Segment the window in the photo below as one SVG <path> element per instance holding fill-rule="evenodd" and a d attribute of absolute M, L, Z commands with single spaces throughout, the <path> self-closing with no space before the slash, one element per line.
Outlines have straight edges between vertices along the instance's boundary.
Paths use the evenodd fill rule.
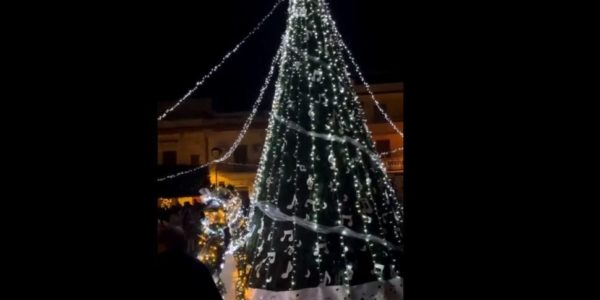
<path fill-rule="evenodd" d="M 200 156 L 195 154 L 193 155 L 191 155 L 191 165 L 200 165 Z"/>
<path fill-rule="evenodd" d="M 235 151 L 234 154 L 234 162 L 237 163 L 247 163 L 248 161 L 248 152 L 247 145 L 239 145 Z"/>
<path fill-rule="evenodd" d="M 385 118 L 381 112 L 374 103 L 373 108 L 374 106 L 374 122 L 381 123 L 386 122 Z M 387 107 L 385 104 L 381 103 L 380 102 L 380 106 L 384 112 L 386 112 L 387 115 Z"/>
<path fill-rule="evenodd" d="M 163 165 L 172 166 L 176 165 L 177 163 L 177 152 L 175 151 L 165 151 L 162 153 L 162 157 Z"/>
<path fill-rule="evenodd" d="M 390 146 L 390 141 L 388 140 L 377 140 L 376 143 L 376 149 L 378 153 L 382 153 L 391 151 Z M 385 155 L 382 157 L 389 157 L 389 154 Z"/>

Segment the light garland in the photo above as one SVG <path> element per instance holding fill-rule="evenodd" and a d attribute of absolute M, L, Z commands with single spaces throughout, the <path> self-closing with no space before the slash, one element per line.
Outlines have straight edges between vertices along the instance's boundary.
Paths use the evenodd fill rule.
<path fill-rule="evenodd" d="M 352 265 L 347 262 L 345 258 L 348 250 L 343 241 L 343 235 L 348 231 L 344 230 L 340 239 L 340 248 L 344 250 L 341 253 L 342 257 L 346 263 L 346 268 L 342 273 L 344 281 L 345 292 L 347 296 L 350 296 L 350 283 L 353 273 Z M 347 162 L 351 162 L 346 166 L 351 174 L 355 182 L 354 187 L 356 194 L 356 199 L 354 202 L 356 207 L 356 211 L 360 212 L 359 198 L 361 200 L 361 188 L 356 184 L 358 181 L 355 171 L 355 167 L 350 158 L 347 147 L 341 147 Z M 367 227 L 366 216 L 361 212 L 362 224 L 365 240 L 368 246 L 368 250 L 372 253 L 373 261 L 373 265 L 376 265 L 376 255 L 373 249 L 373 243 Z M 349 142 L 360 150 L 367 153 L 368 157 L 376 163 L 377 162 L 375 153 L 362 144 L 357 140 L 344 136 L 343 139 Z M 342 224 L 344 219 L 347 218 L 349 225 L 352 225 L 352 214 L 346 215 L 342 215 L 342 206 L 339 202 L 339 197 L 337 197 L 338 201 L 338 227 Z M 333 68 L 339 73 L 341 73 L 339 67 L 341 63 L 338 53 L 332 44 L 333 60 Z M 340 106 L 344 114 L 340 118 L 340 129 L 343 133 L 343 129 L 346 125 L 344 121 L 344 116 L 350 115 L 352 109 L 347 107 L 347 105 Z M 321 6 L 319 10 L 321 14 L 321 21 L 325 24 L 331 26 L 328 21 L 323 9 L 324 2 L 321 2 Z M 332 85 L 331 89 L 334 95 L 339 93 L 344 94 L 344 87 L 340 86 Z M 330 121 L 327 127 L 329 132 L 334 125 L 330 114 Z M 338 97 L 334 96 L 333 106 L 339 107 L 338 102 Z M 326 37 L 324 39 L 327 43 L 327 37 L 331 38 L 330 31 L 325 30 Z M 331 65 L 327 67 L 330 70 L 328 75 L 333 79 L 334 75 L 331 72 Z M 334 168 L 334 177 L 338 177 L 337 167 Z M 334 187 L 337 192 L 338 183 L 334 180 Z M 334 136 L 330 133 L 327 138 L 334 140 Z M 329 162 L 335 167 L 335 159 Z M 330 158 L 334 158 L 333 153 L 330 153 Z M 344 194 L 345 200 L 348 195 Z M 348 145 L 346 142 L 344 145 Z"/>
<path fill-rule="evenodd" d="M 381 157 L 391 154 L 405 150 L 404 149 L 404 147 L 400 147 L 396 148 L 390 151 L 379 153 L 379 154 Z"/>
<path fill-rule="evenodd" d="M 284 0 L 278 0 L 269 12 L 239 43 L 222 58 L 220 62 L 211 69 L 201 80 L 196 82 L 194 87 L 191 89 L 171 107 L 165 110 L 165 112 L 158 117 L 157 120 L 160 121 L 166 117 L 169 113 L 173 111 L 187 99 L 194 92 L 216 71 L 222 66 L 224 62 L 242 46 L 246 41 L 246 40 L 257 32 L 263 24 L 272 14 L 275 10 Z"/>
<path fill-rule="evenodd" d="M 275 228 L 271 226 L 271 232 L 263 231 L 265 218 L 264 216 L 260 218 L 261 226 L 257 231 L 255 243 L 260 239 L 260 245 L 254 249 L 249 265 L 255 268 L 254 277 L 260 278 L 261 268 L 266 262 L 265 271 L 265 279 L 263 283 L 264 288 L 269 281 L 269 266 L 271 262 L 275 260 L 276 253 L 271 251 L 272 245 L 267 249 L 264 248 L 264 241 L 273 239 Z M 282 128 L 275 128 L 272 119 L 282 110 L 281 101 L 284 95 L 282 86 L 288 84 L 282 80 L 283 76 L 279 76 L 275 89 L 274 100 L 270 116 L 270 121 L 267 130 L 266 141 L 271 141 L 274 131 L 278 132 Z M 265 163 L 267 154 L 273 150 L 275 153 L 274 161 L 276 162 L 278 155 L 284 151 L 276 151 L 276 149 L 280 149 L 281 145 L 279 140 L 275 140 L 272 150 L 270 144 L 266 143 L 264 147 L 255 182 L 260 182 L 263 178 L 263 170 L 267 167 Z M 284 34 L 280 48 L 282 57 L 279 64 L 279 74 L 283 73 L 285 65 L 283 62 L 287 61 L 288 52 L 287 47 L 289 39 L 289 25 Z M 267 178 L 266 192 L 269 193 L 273 184 L 273 177 Z M 250 213 L 249 220 L 256 220 L 254 217 L 254 210 L 250 208 Z M 255 194 L 261 194 L 260 186 L 255 184 Z M 269 173 L 272 173 L 273 169 L 276 165 L 274 162 L 270 167 Z M 267 250 L 266 258 L 263 254 L 263 249 Z M 251 198 L 252 204 L 255 204 L 255 199 Z M 265 257 L 260 261 L 258 261 L 260 257 Z"/>
<path fill-rule="evenodd" d="M 347 227 L 342 225 L 332 226 L 326 226 L 295 216 L 288 215 L 282 212 L 276 206 L 265 201 L 259 201 L 254 205 L 259 209 L 268 217 L 275 221 L 284 222 L 293 222 L 299 226 L 317 233 L 326 234 L 336 234 L 369 242 L 370 241 L 377 243 L 391 250 L 400 250 L 400 247 L 378 236 L 358 233 Z"/>
<path fill-rule="evenodd" d="M 374 95 L 369 85 L 364 78 L 356 61 L 349 49 L 341 37 L 341 35 L 335 26 L 335 22 L 333 20 L 333 28 L 336 34 L 336 40 L 341 45 L 348 55 L 363 84 L 380 112 L 396 132 L 403 138 L 404 134 L 397 127 L 386 112 L 381 108 L 380 104 Z M 158 119 L 160 121 L 184 101 L 221 65 L 231 54 L 235 53 L 242 44 L 261 27 L 264 22 L 274 11 L 283 0 L 279 0 L 271 10 L 243 40 L 231 51 L 224 57 L 222 61 L 209 72 L 201 81 L 197 82 L 195 87 L 193 88 L 173 106 L 165 111 Z M 183 171 L 157 179 L 158 182 L 175 178 L 179 176 L 195 172 L 210 165 L 222 162 L 230 157 L 237 147 L 245 135 L 248 128 L 256 112 L 253 109 L 251 114 L 246 121 L 244 127 L 236 139 L 237 145 L 231 147 L 223 157 L 204 164 L 200 166 Z M 381 153 L 378 155 L 383 156 L 405 150 L 403 146 L 390 151 Z M 261 93 L 255 105 L 261 103 L 263 91 L 261 88 Z M 272 63 L 272 67 L 275 63 L 275 59 Z M 264 83 L 268 86 L 268 81 Z"/>
<path fill-rule="evenodd" d="M 332 28 L 333 28 L 338 43 L 345 51 L 350 59 L 352 63 L 355 68 L 355 70 L 373 101 L 381 114 L 383 115 L 386 120 L 392 127 L 400 136 L 404 137 L 403 131 L 400 131 L 392 120 L 382 107 L 381 108 L 379 101 L 375 97 L 369 85 L 365 79 L 354 57 L 344 41 L 343 41 L 342 37 L 337 28 L 334 21 L 332 20 L 333 24 Z"/>
<path fill-rule="evenodd" d="M 299 141 L 298 132 L 310 136 L 310 165 L 307 169 L 311 172 L 307 180 L 310 195 L 305 204 L 312 203 L 306 219 L 296 216 L 295 209 L 287 221 L 317 232 L 314 252 L 319 282 L 325 286 L 342 282 L 348 297 L 350 292 L 349 284 L 355 270 L 352 263 L 346 260 L 349 249 L 345 244 L 344 237 L 349 232 L 343 229 L 345 221 L 351 226 L 352 220 L 348 210 L 353 207 L 362 219 L 362 239 L 373 260 L 371 267 L 376 280 L 381 281 L 394 272 L 397 264 L 395 258 L 375 247 L 377 236 L 370 232 L 375 231 L 381 236 L 390 236 L 401 242 L 397 222 L 402 222 L 401 209 L 393 209 L 389 199 L 396 199 L 381 156 L 402 151 L 402 147 L 378 155 L 375 151 L 372 134 L 366 124 L 365 114 L 353 90 L 347 88 L 351 84 L 341 51 L 343 47 L 337 40 L 335 33 L 328 29 L 334 27 L 330 15 L 325 11 L 326 5 L 323 1 L 305 1 L 293 0 L 290 5 L 288 25 L 291 29 L 289 39 L 299 40 L 304 31 L 306 43 L 316 38 L 316 57 L 292 43 L 285 48 L 293 55 L 289 63 L 295 69 L 279 72 L 288 75 L 279 89 L 284 88 L 286 94 L 297 95 L 300 85 L 290 86 L 286 83 L 299 72 L 305 72 L 303 78 L 308 79 L 308 95 L 300 100 L 278 94 L 277 101 L 281 98 L 285 99 L 283 114 L 279 114 L 279 109 L 274 108 L 270 118 L 265 146 L 255 183 L 255 192 L 253 202 L 260 209 L 262 204 L 274 207 L 270 212 L 263 211 L 263 218 L 280 209 L 279 188 L 282 178 L 290 175 L 281 171 L 284 162 L 277 152 L 268 148 L 280 149 L 286 142 L 288 129 L 296 131 L 296 141 Z M 338 281 L 331 283 L 330 270 L 324 269 L 321 263 L 331 259 L 327 247 L 328 240 L 321 236 L 319 218 L 330 200 L 337 204 L 337 226 L 340 236 L 340 257 L 347 265 L 336 277 Z M 308 115 L 311 120 L 310 131 L 286 116 L 293 105 L 303 105 L 302 99 L 308 99 Z M 346 204 L 349 195 L 341 195 L 337 192 L 341 186 L 342 174 L 338 168 L 347 167 L 346 176 L 352 176 L 356 198 Z M 316 172 L 317 165 L 324 166 L 322 160 L 329 163 L 331 177 L 321 178 L 325 173 Z M 324 202 L 320 191 L 327 188 L 331 190 L 333 198 Z M 336 142 L 341 144 L 343 163 L 339 164 Z M 357 149 L 357 157 L 351 158 L 349 150 L 350 144 Z M 296 155 L 295 186 L 298 190 L 298 159 Z M 274 280 L 267 271 L 268 280 L 262 282 L 262 289 Z M 306 17 L 316 13 L 320 19 L 310 17 L 304 26 L 300 25 Z M 279 187 L 271 193 L 273 175 Z M 287 208 L 300 204 L 294 196 Z M 316 142 L 317 138 L 331 142 L 326 146 Z M 266 193 L 272 201 L 257 201 Z M 323 180 L 329 181 L 329 187 L 319 187 Z M 278 225 L 272 223 L 271 232 L 277 232 Z M 268 170 L 265 169 L 267 157 L 271 157 Z M 322 87 L 327 80 L 333 84 L 329 87 Z M 277 260 L 280 267 L 285 267 L 285 261 Z M 294 262 L 292 270 L 288 265 L 288 272 L 297 270 Z M 389 224 L 390 231 L 385 231 L 384 224 Z M 380 186 L 371 186 L 371 182 L 377 182 Z M 265 170 L 270 177 L 263 178 Z M 393 250 L 400 250 L 400 246 L 394 246 Z M 350 131 L 353 136 L 347 136 L 346 131 Z M 310 268 L 305 278 L 311 276 Z M 257 236 L 257 241 L 261 242 L 261 237 Z M 282 58 L 282 63 L 289 61 Z M 279 170 L 272 168 L 279 165 Z M 292 281 L 290 288 L 296 284 Z M 394 213 L 394 219 L 389 218 Z"/>
<path fill-rule="evenodd" d="M 205 219 L 202 220 L 202 232 L 199 236 L 198 244 L 201 248 L 197 258 L 211 270 L 212 276 L 221 293 L 225 293 L 225 288 L 220 276 L 223 266 L 224 253 L 226 248 L 225 241 L 225 233 L 224 228 L 227 228 L 227 223 L 223 207 L 223 201 L 213 197 L 208 197 L 207 201 L 215 200 L 218 203 L 218 207 L 212 207 L 209 211 L 205 211 Z"/>
<path fill-rule="evenodd" d="M 388 202 L 391 194 L 392 202 L 395 206 L 393 212 L 395 220 L 401 224 L 403 221 L 403 208 L 398 201 L 390 180 L 386 173 L 386 169 L 381 157 L 381 156 L 398 151 L 403 151 L 403 146 L 392 151 L 381 154 L 377 159 L 379 159 L 380 169 L 383 173 L 383 182 L 385 186 L 385 192 L 386 202 Z M 349 56 L 352 56 L 347 46 L 343 43 L 343 39 L 336 26 L 328 7 L 327 3 L 323 2 L 323 6 L 326 11 L 326 15 L 331 28 L 335 31 L 335 35 L 339 45 L 348 52 Z M 403 134 L 395 126 L 395 125 L 383 110 L 377 105 L 392 127 L 403 137 Z M 366 124 L 366 120 L 363 109 L 357 100 L 357 98 L 355 94 L 355 104 L 358 108 L 363 119 L 363 124 Z M 378 104 L 377 100 L 375 99 L 362 74 L 359 74 L 362 80 L 374 101 Z M 400 232 L 401 231 L 394 222 L 394 234 L 399 241 L 401 240 Z M 351 83 L 347 69 L 343 73 L 346 78 L 346 82 Z M 361 72 L 353 57 L 350 58 L 356 68 L 357 72 Z M 368 141 L 372 142 L 372 137 L 368 128 L 364 128 L 371 138 Z M 344 57 L 340 55 L 340 59 Z M 343 65 L 345 69 L 347 66 Z"/>
<path fill-rule="evenodd" d="M 271 266 L 277 258 L 277 253 L 274 249 L 275 238 L 275 233 L 278 229 L 277 224 L 273 222 L 271 225 L 271 230 L 267 238 L 269 245 L 267 256 L 268 260 L 265 266 L 265 275 L 266 279 L 263 284 L 263 288 L 272 281 Z M 278 205 L 279 194 L 281 190 L 281 186 L 284 179 L 278 176 L 275 180 L 275 184 L 268 184 L 267 190 L 269 191 L 272 186 L 276 186 L 275 191 L 274 205 Z M 285 140 L 282 141 L 278 141 L 275 148 L 281 148 L 280 153 L 275 160 L 276 161 L 284 158 L 287 151 L 288 145 Z M 283 168 L 284 164 L 282 162 L 272 165 L 273 168 L 277 167 L 277 174 L 283 174 Z M 282 74 L 289 65 L 284 64 L 285 60 L 281 61 L 279 74 Z M 288 31 L 284 40 L 285 48 L 287 51 L 290 41 Z M 289 117 L 291 105 L 286 105 L 284 109 L 284 116 Z M 288 131 L 287 128 L 284 134 L 283 132 L 283 136 L 287 135 Z M 289 83 L 285 82 L 283 86 L 287 86 Z M 273 174 L 273 171 L 269 172 Z"/>
<path fill-rule="evenodd" d="M 292 251 L 291 255 L 292 257 L 291 262 L 287 262 L 292 265 L 292 272 L 290 280 L 291 283 L 288 290 L 294 290 L 295 286 L 295 282 L 297 274 L 297 257 L 296 253 L 298 248 L 300 248 L 298 244 L 293 241 L 296 239 L 297 233 L 297 228 L 296 219 L 291 222 L 293 227 L 292 232 L 292 237 L 293 239 L 291 247 L 292 247 Z M 294 182 L 294 194 L 292 202 L 290 205 L 292 206 L 292 212 L 294 216 L 297 215 L 298 209 L 299 203 L 298 205 L 297 195 L 299 192 L 299 188 L 298 181 L 299 173 L 295 171 Z M 297 131 L 296 133 L 296 141 L 293 156 L 296 162 L 295 170 L 300 170 L 299 159 L 299 136 Z M 301 98 L 298 104 L 299 108 L 301 106 L 304 99 Z M 299 114 L 295 117 L 299 120 Z M 286 206 L 287 210 L 291 206 Z M 298 108 L 297 113 L 301 112 Z M 297 65 L 293 68 L 297 69 Z M 287 254 L 290 255 L 289 251 Z"/>
<path fill-rule="evenodd" d="M 319 286 L 340 286 L 347 297 L 352 296 L 350 283 L 355 272 L 371 270 L 373 283 L 383 282 L 398 272 L 396 259 L 387 252 L 402 249 L 402 238 L 400 234 L 403 212 L 397 200 L 381 156 L 400 151 L 403 147 L 377 155 L 364 112 L 351 85 L 347 65 L 342 54 L 345 47 L 323 0 L 291 0 L 287 28 L 266 80 L 267 86 L 278 62 L 279 75 L 275 87 L 275 94 L 266 137 L 251 198 L 250 217 L 246 218 L 235 203 L 227 211 L 227 224 L 237 234 L 227 248 L 227 253 L 234 253 L 246 266 L 238 267 L 236 292 L 239 299 L 249 285 L 267 290 L 282 289 L 294 290 L 312 286 L 317 278 Z M 314 257 L 314 262 L 303 257 L 306 273 L 297 273 L 296 257 L 301 243 L 310 239 L 296 239 L 297 226 L 313 231 L 316 235 L 312 254 L 304 252 L 298 254 Z M 368 252 L 373 262 L 364 266 L 350 261 L 358 251 Z M 354 249 L 346 245 L 346 238 L 364 241 L 364 249 Z M 309 136 L 310 143 L 303 144 L 302 153 L 299 152 L 300 134 Z M 339 248 L 329 236 L 329 234 L 339 234 Z M 306 207 L 304 216 L 298 216 L 300 205 Z M 247 133 L 245 125 L 236 142 Z M 224 157 L 231 154 L 236 146 L 235 142 Z M 221 158 L 206 164 L 222 162 Z M 303 194 L 301 199 L 297 196 L 301 189 Z M 265 85 L 257 101 L 261 100 Z M 293 188 L 294 195 L 287 198 Z M 303 286 L 297 284 L 301 279 Z"/>
<path fill-rule="evenodd" d="M 319 215 L 322 205 L 319 200 L 318 191 L 321 189 L 320 184 L 320 174 L 316 171 L 317 157 L 315 136 L 311 136 L 310 168 L 311 174 L 311 181 L 313 182 L 309 188 L 310 192 L 310 198 L 313 202 L 311 219 L 315 224 L 319 224 Z M 313 74 L 312 80 L 309 80 L 308 85 L 309 95 L 312 94 L 313 81 L 315 76 L 322 75 L 322 72 L 320 68 L 320 60 L 314 58 L 308 54 L 308 50 L 303 51 L 303 61 L 305 66 L 306 78 L 310 78 L 309 71 L 312 65 L 311 62 L 314 62 L 316 66 L 315 72 Z M 319 283 L 323 282 L 324 276 L 321 263 L 322 262 L 321 247 L 323 243 L 323 239 L 321 235 L 317 233 L 317 238 L 314 245 L 316 251 L 313 255 L 316 253 L 316 273 L 318 276 Z M 309 96 L 309 115 L 312 121 L 310 123 L 311 131 L 316 131 L 317 129 L 314 120 L 316 113 L 314 97 Z M 311 35 L 316 36 L 316 23 L 311 19 L 304 29 L 305 35 L 307 38 L 303 42 L 308 43 Z M 306 13 L 307 7 L 301 7 L 302 16 L 306 19 Z M 312 27 L 313 31 L 309 33 L 309 25 Z"/>
<path fill-rule="evenodd" d="M 321 139 L 332 142 L 347 143 L 354 145 L 355 147 L 364 152 L 370 157 L 378 164 L 380 160 L 376 159 L 379 155 L 375 152 L 372 151 L 362 144 L 357 140 L 346 136 L 341 137 L 336 135 L 320 133 L 312 131 L 308 131 L 297 124 L 295 122 L 278 117 L 275 117 L 275 120 L 281 122 L 287 127 L 296 131 L 312 137 Z"/>
<path fill-rule="evenodd" d="M 263 99 L 264 93 L 268 86 L 271 80 L 276 63 L 279 59 L 281 50 L 281 48 L 279 48 L 272 62 L 267 76 L 265 81 L 262 86 L 257 99 L 253 105 L 251 112 L 244 124 L 242 129 L 238 135 L 236 139 L 230 148 L 226 152 L 221 158 L 215 159 L 200 166 L 187 170 L 183 171 L 157 179 L 158 182 L 164 181 L 164 180 L 176 178 L 176 177 L 194 172 L 213 164 L 222 162 L 230 157 L 238 146 L 246 134 Z"/>
<path fill-rule="evenodd" d="M 204 188 L 199 191 L 203 200 L 208 206 L 209 210 L 205 214 L 206 218 L 202 222 L 203 233 L 200 235 L 199 244 L 202 249 L 198 259 L 207 264 L 213 271 L 213 278 L 215 282 L 220 289 L 222 294 L 226 293 L 225 287 L 220 277 L 225 264 L 226 257 L 232 254 L 235 260 L 237 272 L 233 275 L 235 283 L 234 287 L 236 299 L 243 300 L 245 288 L 247 284 L 248 275 L 250 271 L 247 267 L 247 257 L 245 253 L 246 242 L 248 235 L 247 225 L 248 221 L 243 209 L 242 200 L 239 194 L 236 190 L 225 187 L 216 186 L 211 189 Z M 225 246 L 225 227 L 229 230 L 230 236 L 230 240 Z"/>

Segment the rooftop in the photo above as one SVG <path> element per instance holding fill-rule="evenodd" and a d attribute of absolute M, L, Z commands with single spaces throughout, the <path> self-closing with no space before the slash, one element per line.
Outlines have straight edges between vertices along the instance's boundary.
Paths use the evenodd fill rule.
<path fill-rule="evenodd" d="M 222 124 L 227 123 L 229 119 L 233 124 L 239 124 L 239 121 L 244 119 L 248 116 L 249 112 L 247 111 L 227 113 L 219 113 L 214 111 L 212 105 L 212 99 L 208 98 L 189 98 L 176 109 L 160 122 L 160 127 L 163 128 L 179 127 L 188 125 L 193 127 L 214 125 L 215 123 Z M 403 82 L 387 83 L 370 85 L 371 91 L 376 94 L 381 93 L 403 92 Z M 157 113 L 161 113 L 176 103 L 176 101 L 167 101 L 158 103 L 158 107 Z M 268 115 L 268 111 L 259 111 L 256 117 L 256 121 L 260 123 L 262 121 L 267 122 Z M 360 85 L 355 85 L 355 90 L 358 95 L 363 95 L 368 93 L 364 85 Z M 177 121 L 176 123 L 168 121 Z M 182 124 L 183 121 L 187 124 Z"/>

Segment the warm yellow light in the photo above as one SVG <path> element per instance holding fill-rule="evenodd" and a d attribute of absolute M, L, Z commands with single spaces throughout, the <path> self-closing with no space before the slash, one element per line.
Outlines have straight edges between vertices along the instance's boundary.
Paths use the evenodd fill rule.
<path fill-rule="evenodd" d="M 179 197 L 181 198 L 177 198 L 178 203 L 182 206 L 186 203 L 189 203 L 190 205 L 194 205 L 194 198 L 192 197 Z"/>
<path fill-rule="evenodd" d="M 167 209 L 175 205 L 175 201 L 173 199 L 167 198 L 159 198 L 159 207 L 162 209 Z"/>

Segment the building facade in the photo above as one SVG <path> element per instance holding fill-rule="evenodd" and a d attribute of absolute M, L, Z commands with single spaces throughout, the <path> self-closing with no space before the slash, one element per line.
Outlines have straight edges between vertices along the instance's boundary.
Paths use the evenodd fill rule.
<path fill-rule="evenodd" d="M 239 134 L 244 122 L 250 112 L 230 113 L 214 113 L 210 99 L 189 99 L 186 103 L 158 124 L 158 165 L 186 166 L 192 167 L 200 165 L 219 157 L 227 151 Z M 259 112 L 238 147 L 228 160 L 210 167 L 210 179 L 212 183 L 232 184 L 243 194 L 247 195 L 252 189 L 266 134 L 266 128 L 268 124 L 268 112 Z M 364 109 L 369 127 L 376 143 L 377 152 L 383 153 L 403 147 L 403 138 L 396 133 L 378 110 L 364 86 L 356 86 L 355 90 Z M 388 83 L 370 86 L 376 98 L 398 128 L 403 131 L 404 100 L 403 83 Z M 403 151 L 398 151 L 382 156 L 398 194 L 402 199 L 403 189 Z M 160 112 L 171 103 L 163 103 L 159 108 Z"/>

